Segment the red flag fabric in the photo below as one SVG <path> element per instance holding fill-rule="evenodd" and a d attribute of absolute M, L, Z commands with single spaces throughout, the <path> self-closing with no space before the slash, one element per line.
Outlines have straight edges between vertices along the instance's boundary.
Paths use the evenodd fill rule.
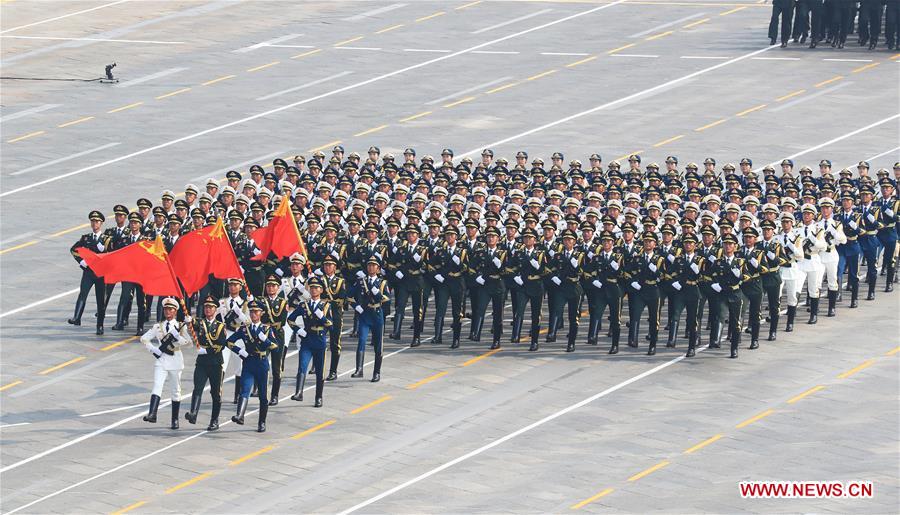
<path fill-rule="evenodd" d="M 252 236 L 261 253 L 251 259 L 257 261 L 264 261 L 272 251 L 278 258 L 286 257 L 301 251 L 305 256 L 305 249 L 296 223 L 290 208 L 290 202 L 282 201 L 268 225 L 253 232 Z"/>
<path fill-rule="evenodd" d="M 169 257 L 174 271 L 188 295 L 192 295 L 206 285 L 210 274 L 220 279 L 239 278 L 243 279 L 243 274 L 239 265 L 233 249 L 227 237 L 222 219 L 220 217 L 215 224 L 189 233 L 181 237 L 176 243 Z"/>
<path fill-rule="evenodd" d="M 162 238 L 158 236 L 155 241 L 141 241 L 116 251 L 101 254 L 97 254 L 85 248 L 77 249 L 78 254 L 98 277 L 103 277 L 106 283 L 129 282 L 140 284 L 147 295 L 181 297 L 182 293 L 168 257 Z"/>

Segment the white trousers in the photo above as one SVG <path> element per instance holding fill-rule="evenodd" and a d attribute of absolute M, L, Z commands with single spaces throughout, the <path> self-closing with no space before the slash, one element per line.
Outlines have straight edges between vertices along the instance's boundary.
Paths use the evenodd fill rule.
<path fill-rule="evenodd" d="M 838 273 L 838 265 L 839 257 L 836 251 L 832 251 L 831 253 L 825 253 L 821 254 L 822 258 L 822 263 L 824 267 L 824 276 L 827 282 L 827 289 L 830 291 L 838 291 L 840 287 Z"/>
<path fill-rule="evenodd" d="M 180 400 L 181 394 L 180 382 L 182 370 L 166 370 L 161 366 L 157 364 L 154 369 L 154 385 L 151 393 L 161 397 L 164 386 L 167 379 L 170 381 L 171 393 L 171 398 L 174 402 Z"/>

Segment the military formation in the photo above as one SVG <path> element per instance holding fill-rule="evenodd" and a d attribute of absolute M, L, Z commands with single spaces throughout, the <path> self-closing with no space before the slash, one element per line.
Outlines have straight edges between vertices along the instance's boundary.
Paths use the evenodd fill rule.
<path fill-rule="evenodd" d="M 878 48 L 880 35 L 884 34 L 887 50 L 900 49 L 900 0 L 772 0 L 773 7 L 768 32 L 771 45 L 776 45 L 780 33 L 781 48 L 786 48 L 791 38 L 794 43 L 804 45 L 809 41 L 808 48 L 813 49 L 820 45 L 843 49 L 850 35 L 857 34 L 857 45 L 872 50 Z"/>
<path fill-rule="evenodd" d="M 737 358 L 742 339 L 749 337 L 749 350 L 795 329 L 800 311 L 808 324 L 817 324 L 823 299 L 825 316 L 837 317 L 839 304 L 851 310 L 876 298 L 878 278 L 883 276 L 882 292 L 891 292 L 896 281 L 900 164 L 872 173 L 868 162 L 834 173 L 830 160 L 819 161 L 817 172 L 787 160 L 756 173 L 749 158 L 719 166 L 713 157 L 681 167 L 677 157 L 668 155 L 662 167 L 632 154 L 624 167 L 592 153 L 586 165 L 554 152 L 549 164 L 520 150 L 511 163 L 486 148 L 477 162 L 444 148 L 438 160 L 407 147 L 400 160 L 371 146 L 364 157 L 335 146 L 330 157 L 320 153 L 273 161 L 271 172 L 256 164 L 245 174 L 229 171 L 224 185 L 212 178 L 201 188 L 189 183 L 182 194 L 164 190 L 158 204 L 141 197 L 134 211 L 117 204 L 111 228 L 100 211 L 90 212 L 91 231 L 73 245 L 72 254 L 82 267 L 81 288 L 70 323 L 80 326 L 91 289 L 95 293 L 97 334 L 104 333 L 106 309 L 117 287 L 97 277 L 75 251 L 82 246 L 100 254 L 160 236 L 170 251 L 184 234 L 222 220 L 245 278 L 215 279 L 183 305 L 177 299 L 147 297 L 137 284 L 121 283 L 112 331 L 124 331 L 134 318 L 136 333 L 154 358 L 154 383 L 146 422 L 155 422 L 166 380 L 171 387 L 172 429 L 178 429 L 184 352 L 194 345 L 197 353 L 188 423 L 195 424 L 207 384 L 213 400 L 209 430 L 217 430 L 225 379 L 234 374 L 234 423 L 243 424 L 250 397 L 259 398 L 258 431 L 265 431 L 267 407 L 278 404 L 289 345 L 296 344 L 300 356 L 291 400 L 302 401 L 309 373 L 315 377 L 314 406 L 322 407 L 325 382 L 336 380 L 346 332 L 356 343 L 354 378 L 362 378 L 368 345 L 374 349 L 373 382 L 380 381 L 384 340 L 411 336 L 410 345 L 478 346 L 498 349 L 506 343 L 526 343 L 536 353 L 542 346 L 574 352 L 579 341 L 620 353 L 620 343 L 655 354 L 661 338 L 670 349 L 685 341 L 687 358 L 705 345 L 714 350 L 727 343 L 730 358 Z M 261 253 L 253 238 L 254 230 L 267 225 L 280 203 L 288 201 L 306 250 L 284 258 L 251 259 Z M 511 304 L 512 321 L 503 318 Z"/>

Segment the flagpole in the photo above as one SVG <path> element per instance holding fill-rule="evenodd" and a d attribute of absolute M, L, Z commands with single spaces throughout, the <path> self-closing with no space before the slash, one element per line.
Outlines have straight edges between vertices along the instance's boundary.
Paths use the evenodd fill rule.
<path fill-rule="evenodd" d="M 180 287 L 180 285 L 169 258 L 168 253 L 164 251 L 164 260 L 166 264 L 174 283 Z M 201 348 L 192 323 L 185 322 L 188 326 L 189 332 L 194 342 L 196 348 Z M 185 317 L 191 317 L 186 307 L 183 297 L 185 293 L 182 288 L 182 296 L 179 297 L 179 303 L 182 309 L 182 311 Z"/>

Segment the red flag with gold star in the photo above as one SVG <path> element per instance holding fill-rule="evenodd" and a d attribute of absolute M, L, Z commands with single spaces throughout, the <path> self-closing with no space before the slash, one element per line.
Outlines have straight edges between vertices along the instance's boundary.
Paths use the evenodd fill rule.
<path fill-rule="evenodd" d="M 265 261 L 271 252 L 278 258 L 284 258 L 298 252 L 306 257 L 306 250 L 288 201 L 282 201 L 266 227 L 260 228 L 253 232 L 252 236 L 261 253 L 251 259 L 255 261 Z"/>
<path fill-rule="evenodd" d="M 210 275 L 220 279 L 239 278 L 243 279 L 243 274 L 227 235 L 221 217 L 214 224 L 191 232 L 181 237 L 176 243 L 169 257 L 176 275 L 189 296 L 206 286 Z"/>
<path fill-rule="evenodd" d="M 129 282 L 140 284 L 146 295 L 182 297 L 182 293 L 161 237 L 158 236 L 155 241 L 140 241 L 119 250 L 107 253 L 97 254 L 85 248 L 77 249 L 78 254 L 98 277 L 103 277 L 106 283 Z"/>

